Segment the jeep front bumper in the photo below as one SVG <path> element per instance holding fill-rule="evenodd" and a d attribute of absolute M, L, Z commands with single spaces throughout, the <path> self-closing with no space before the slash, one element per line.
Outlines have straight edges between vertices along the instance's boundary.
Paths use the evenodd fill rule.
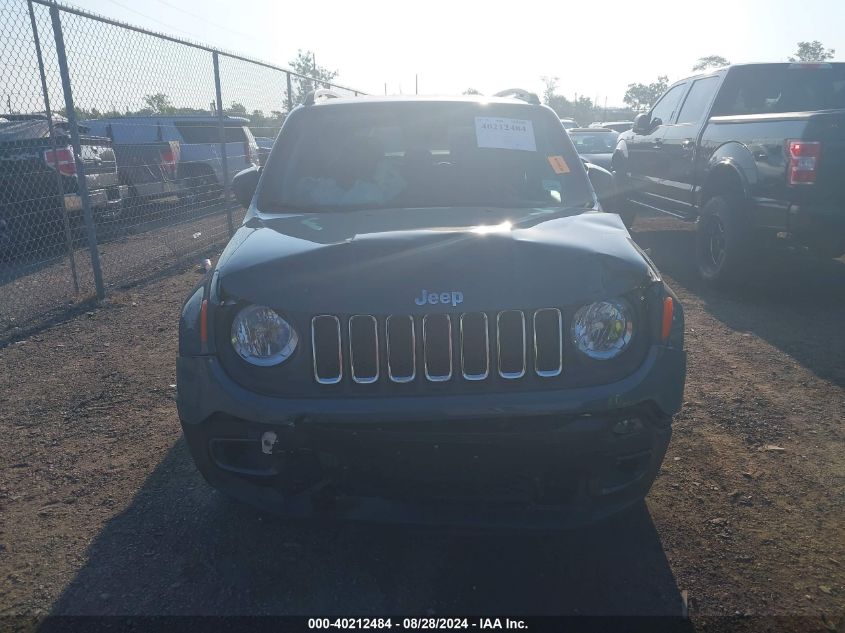
<path fill-rule="evenodd" d="M 637 372 L 616 383 L 591 388 L 483 395 L 454 395 L 384 398 L 275 398 L 252 393 L 230 380 L 214 357 L 181 357 L 178 362 L 178 407 L 187 444 L 198 467 L 210 484 L 226 493 L 261 508 L 290 515 L 420 523 L 546 527 L 553 528 L 588 523 L 628 507 L 645 497 L 658 471 L 670 439 L 671 417 L 681 406 L 685 372 L 685 352 L 655 345 Z"/>

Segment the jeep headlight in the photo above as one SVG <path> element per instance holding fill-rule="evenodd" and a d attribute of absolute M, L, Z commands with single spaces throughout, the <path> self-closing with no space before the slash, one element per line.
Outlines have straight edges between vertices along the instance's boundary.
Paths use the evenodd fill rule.
<path fill-rule="evenodd" d="M 605 300 L 583 306 L 576 313 L 571 326 L 572 340 L 578 351 L 595 360 L 608 360 L 614 358 L 627 348 L 632 338 L 633 330 L 632 310 L 623 300 Z"/>
<path fill-rule="evenodd" d="M 231 329 L 231 344 L 238 355 L 245 361 L 258 366 L 273 366 L 286 361 L 294 352 L 298 343 L 298 334 L 288 322 L 272 309 L 264 306 L 251 305 L 242 309 L 234 318 Z"/>

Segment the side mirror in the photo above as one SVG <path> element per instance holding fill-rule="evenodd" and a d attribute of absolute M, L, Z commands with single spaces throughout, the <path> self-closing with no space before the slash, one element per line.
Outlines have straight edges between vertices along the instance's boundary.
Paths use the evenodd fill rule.
<path fill-rule="evenodd" d="M 232 182 L 232 190 L 237 201 L 243 208 L 248 208 L 254 195 L 259 181 L 260 173 L 260 168 L 253 166 L 236 174 Z"/>
<path fill-rule="evenodd" d="M 633 132 L 636 134 L 643 134 L 648 133 L 651 127 L 651 119 L 650 114 L 646 113 L 641 113 L 635 117 L 633 127 Z"/>
<path fill-rule="evenodd" d="M 618 196 L 614 176 L 610 171 L 591 163 L 585 161 L 585 167 L 587 174 L 603 210 L 612 213 L 617 212 L 618 204 Z"/>

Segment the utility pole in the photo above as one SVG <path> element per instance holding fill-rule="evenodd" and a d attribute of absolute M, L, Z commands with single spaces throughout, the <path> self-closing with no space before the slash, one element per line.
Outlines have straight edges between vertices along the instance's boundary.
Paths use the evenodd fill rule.
<path fill-rule="evenodd" d="M 415 74 L 415 95 L 418 95 L 418 74 Z"/>

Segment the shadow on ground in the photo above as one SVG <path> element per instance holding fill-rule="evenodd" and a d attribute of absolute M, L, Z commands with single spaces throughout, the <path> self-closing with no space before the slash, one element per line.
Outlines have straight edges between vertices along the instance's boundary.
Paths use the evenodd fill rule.
<path fill-rule="evenodd" d="M 147 615 L 152 614 L 301 614 L 346 615 L 386 614 L 535 615 L 547 614 L 680 615 L 682 600 L 649 514 L 644 507 L 620 520 L 576 532 L 457 532 L 453 530 L 355 524 L 296 524 L 228 502 L 209 489 L 195 470 L 182 439 L 172 448 L 124 512 L 110 521 L 90 546 L 87 562 L 54 605 L 52 615 L 85 614 Z"/>
<path fill-rule="evenodd" d="M 650 249 L 651 257 L 663 273 L 700 298 L 706 311 L 732 329 L 753 334 L 786 353 L 818 376 L 845 388 L 845 366 L 840 362 L 845 356 L 845 336 L 842 331 L 845 320 L 845 260 L 819 260 L 806 255 L 786 252 L 757 261 L 730 287 L 713 289 L 698 278 L 694 260 L 694 232 L 691 225 L 679 222 L 661 220 L 657 229 L 647 220 L 633 230 L 633 238 L 644 248 Z"/>

